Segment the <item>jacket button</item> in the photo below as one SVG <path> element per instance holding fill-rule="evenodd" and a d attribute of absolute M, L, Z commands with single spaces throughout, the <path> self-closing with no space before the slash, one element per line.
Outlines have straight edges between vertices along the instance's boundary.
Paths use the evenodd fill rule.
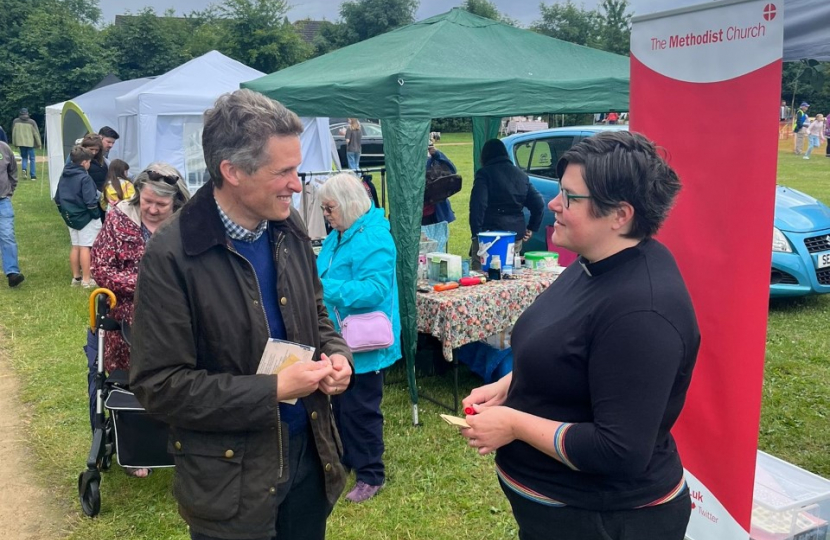
<path fill-rule="evenodd" d="M 254 300 L 253 303 L 255 306 L 259 306 L 259 302 L 258 300 Z"/>
<path fill-rule="evenodd" d="M 325 471 L 328 472 L 330 472 L 332 470 L 332 466 L 331 463 L 326 463 L 325 467 Z"/>
<path fill-rule="evenodd" d="M 287 304 L 287 299 L 286 297 L 282 297 L 280 300 L 280 304 L 284 306 Z"/>
<path fill-rule="evenodd" d="M 177 440 L 174 444 L 175 449 L 177 450 L 181 450 L 182 448 L 182 444 L 178 441 Z"/>
<path fill-rule="evenodd" d="M 311 419 L 313 420 L 317 420 L 318 416 L 318 413 L 315 411 L 311 413 Z"/>
<path fill-rule="evenodd" d="M 269 493 L 273 495 L 274 494 L 276 494 L 276 490 L 277 491 L 275 487 L 271 487 L 270 489 L 269 487 Z"/>
<path fill-rule="evenodd" d="M 224 454 L 224 456 L 229 459 L 233 457 L 234 455 L 234 454 L 233 450 L 228 449 Z"/>

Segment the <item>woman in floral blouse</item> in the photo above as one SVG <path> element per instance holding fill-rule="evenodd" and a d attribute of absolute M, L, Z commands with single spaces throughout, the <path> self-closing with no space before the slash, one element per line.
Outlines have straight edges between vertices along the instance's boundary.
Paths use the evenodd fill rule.
<path fill-rule="evenodd" d="M 178 171 L 167 163 L 153 163 L 135 178 L 135 195 L 111 207 L 104 225 L 91 250 L 91 272 L 97 284 L 114 291 L 118 303 L 111 313 L 116 320 L 132 323 L 133 313 L 133 299 L 140 260 L 144 254 L 146 243 L 157 228 L 189 199 L 190 195 Z M 129 370 L 129 348 L 122 338 L 120 332 L 107 332 L 105 344 L 105 368 L 109 373 L 117 369 Z"/>

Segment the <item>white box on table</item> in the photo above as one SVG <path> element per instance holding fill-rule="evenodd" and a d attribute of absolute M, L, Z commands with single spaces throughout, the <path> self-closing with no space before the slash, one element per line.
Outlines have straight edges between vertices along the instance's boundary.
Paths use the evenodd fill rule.
<path fill-rule="evenodd" d="M 757 459 L 750 536 L 752 540 L 827 540 L 830 515 L 830 481 L 758 450 Z"/>
<path fill-rule="evenodd" d="M 461 261 L 461 256 L 438 252 L 431 252 L 426 255 L 428 268 L 428 280 L 441 283 L 460 280 L 462 276 Z"/>

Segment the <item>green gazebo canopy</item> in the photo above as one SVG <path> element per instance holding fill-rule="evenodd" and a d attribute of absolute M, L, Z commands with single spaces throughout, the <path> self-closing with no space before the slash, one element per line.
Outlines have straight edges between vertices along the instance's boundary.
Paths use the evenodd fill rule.
<path fill-rule="evenodd" d="M 357 117 L 380 118 L 383 126 L 392 232 L 398 249 L 398 268 L 404 356 L 407 365 L 414 420 L 417 424 L 417 391 L 413 374 L 417 333 L 415 295 L 427 142 L 431 118 L 472 117 L 474 130 L 474 160 L 478 168 L 478 156 L 485 141 L 497 135 L 501 117 L 522 114 L 545 113 L 586 113 L 629 109 L 629 58 L 561 41 L 477 16 L 459 8 L 370 39 L 246 83 L 242 85 L 277 100 L 301 116 Z"/>

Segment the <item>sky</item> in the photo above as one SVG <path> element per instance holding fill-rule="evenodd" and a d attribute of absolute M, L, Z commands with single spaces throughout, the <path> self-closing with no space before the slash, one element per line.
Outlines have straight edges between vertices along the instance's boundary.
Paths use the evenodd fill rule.
<path fill-rule="evenodd" d="M 101 0 L 99 4 L 103 15 L 103 23 L 113 23 L 116 14 L 123 14 L 129 11 L 134 13 L 146 6 L 151 7 L 160 15 L 170 8 L 175 8 L 177 14 L 184 14 L 203 9 L 212 3 L 221 4 L 221 0 Z M 292 7 L 287 16 L 292 21 L 307 18 L 334 21 L 338 20 L 340 0 L 288 0 Z M 491 0 L 500 11 L 524 26 L 528 26 L 539 18 L 539 5 L 542 0 Z M 662 11 L 704 2 L 706 0 L 629 0 L 632 12 L 637 15 Z M 416 14 L 416 21 L 447 11 L 451 8 L 462 4 L 464 0 L 420 0 L 420 6 Z M 595 8 L 599 0 L 573 0 L 576 5 L 582 4 L 587 8 Z M 545 0 L 546 4 L 559 3 L 554 0 Z"/>

